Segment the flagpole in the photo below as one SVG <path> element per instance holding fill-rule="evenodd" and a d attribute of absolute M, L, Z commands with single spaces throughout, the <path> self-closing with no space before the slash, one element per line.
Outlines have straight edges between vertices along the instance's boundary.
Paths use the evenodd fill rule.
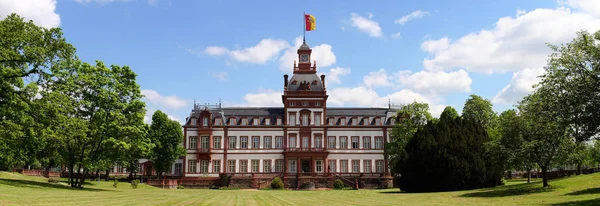
<path fill-rule="evenodd" d="M 305 12 L 303 12 L 303 26 L 304 24 L 303 33 L 303 43 L 305 43 L 305 39 L 306 27 L 306 19 Z"/>

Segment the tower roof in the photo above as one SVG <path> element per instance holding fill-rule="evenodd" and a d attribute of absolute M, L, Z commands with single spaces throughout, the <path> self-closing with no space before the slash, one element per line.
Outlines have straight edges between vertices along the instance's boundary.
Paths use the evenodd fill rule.
<path fill-rule="evenodd" d="M 315 74 L 294 74 L 290 80 L 290 83 L 287 88 L 288 91 L 324 91 L 323 85 L 321 79 Z"/>
<path fill-rule="evenodd" d="M 307 45 L 305 41 L 304 41 L 302 45 L 300 46 L 299 50 L 310 50 L 310 47 Z"/>

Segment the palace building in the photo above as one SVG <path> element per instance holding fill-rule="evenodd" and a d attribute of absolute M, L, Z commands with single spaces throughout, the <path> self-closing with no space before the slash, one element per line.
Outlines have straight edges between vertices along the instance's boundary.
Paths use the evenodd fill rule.
<path fill-rule="evenodd" d="M 314 181 L 318 186 L 331 187 L 334 178 L 342 178 L 349 184 L 357 179 L 361 187 L 373 187 L 374 182 L 391 179 L 386 158 L 384 154 L 384 144 L 390 141 L 389 133 L 394 124 L 395 109 L 387 108 L 337 108 L 327 107 L 327 91 L 325 75 L 317 76 L 316 60 L 311 63 L 311 48 L 304 42 L 298 50 L 298 63 L 294 62 L 294 71 L 290 79 L 287 74 L 283 76 L 283 107 L 234 107 L 204 106 L 195 104 L 183 127 L 185 140 L 186 155 L 175 163 L 172 173 L 181 173 L 182 180 L 192 180 L 213 179 L 228 174 L 235 183 L 238 178 L 242 185 L 245 179 L 249 185 L 255 179 L 278 176 L 282 178 L 286 186 L 294 185 L 293 181 Z"/>

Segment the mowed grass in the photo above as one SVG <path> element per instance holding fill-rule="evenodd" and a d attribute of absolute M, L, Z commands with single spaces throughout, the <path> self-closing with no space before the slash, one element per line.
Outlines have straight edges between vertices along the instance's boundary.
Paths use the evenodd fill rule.
<path fill-rule="evenodd" d="M 62 184 L 48 183 L 46 178 L 24 176 L 19 174 L 4 172 L 0 172 L 0 205 L 262 205 L 369 205 L 520 205 L 600 205 L 600 174 L 583 175 L 551 181 L 551 188 L 541 188 L 541 182 L 530 183 L 516 182 L 509 182 L 504 186 L 493 188 L 464 191 L 429 193 L 403 193 L 397 189 L 375 190 L 321 190 L 317 191 L 267 190 L 224 190 L 190 189 L 177 190 L 162 189 L 140 184 L 137 189 L 132 189 L 128 183 L 120 182 L 117 189 L 112 187 L 112 182 L 94 181 L 85 185 L 86 189 L 72 189 Z"/>

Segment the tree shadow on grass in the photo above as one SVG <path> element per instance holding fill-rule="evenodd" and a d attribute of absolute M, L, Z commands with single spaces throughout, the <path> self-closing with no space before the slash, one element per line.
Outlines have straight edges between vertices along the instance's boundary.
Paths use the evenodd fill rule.
<path fill-rule="evenodd" d="M 93 191 L 110 191 L 108 190 L 101 189 L 95 188 L 85 188 L 85 187 L 82 189 L 72 188 L 66 185 L 64 185 L 53 183 L 40 182 L 36 181 L 26 180 L 4 179 L 0 179 L 0 185 L 5 185 L 17 187 L 28 188 L 48 188 L 59 189 L 72 190 Z"/>
<path fill-rule="evenodd" d="M 572 201 L 560 203 L 552 204 L 552 206 L 586 206 L 599 205 L 600 203 L 600 198 L 594 198 L 596 199 L 584 200 Z"/>
<path fill-rule="evenodd" d="M 395 190 L 393 191 L 382 191 L 378 193 L 385 194 L 394 194 L 407 193 L 400 190 Z"/>
<path fill-rule="evenodd" d="M 590 188 L 583 190 L 573 192 L 565 194 L 566 195 L 578 195 L 595 194 L 600 194 L 600 187 L 598 188 Z M 600 202 L 598 203 L 599 205 L 600 203 Z"/>
<path fill-rule="evenodd" d="M 486 189 L 485 191 L 481 191 L 463 194 L 459 197 L 497 197 L 516 196 L 530 194 L 548 192 L 550 192 L 558 188 L 557 186 L 542 187 L 540 184 L 523 184 L 521 185 L 515 185 L 500 187 Z"/>

